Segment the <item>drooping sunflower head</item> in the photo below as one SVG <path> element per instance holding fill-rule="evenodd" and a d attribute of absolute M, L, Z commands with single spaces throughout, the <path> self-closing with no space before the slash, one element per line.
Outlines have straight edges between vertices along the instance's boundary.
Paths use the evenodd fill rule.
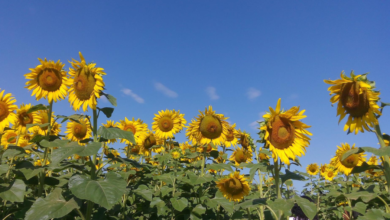
<path fill-rule="evenodd" d="M 0 133 L 2 133 L 3 132 L 5 127 L 9 127 L 10 125 L 10 123 L 12 123 L 16 120 L 16 116 L 14 112 L 17 108 L 17 105 L 13 105 L 16 101 L 10 92 L 4 95 L 5 90 L 2 90 L 0 93 Z"/>
<path fill-rule="evenodd" d="M 326 164 L 321 164 L 320 169 L 320 174 L 323 175 L 324 175 L 325 172 L 327 167 L 329 166 Z"/>
<path fill-rule="evenodd" d="M 253 153 L 249 151 L 244 149 L 245 148 L 240 148 L 238 147 L 232 154 L 230 158 L 229 157 L 230 161 L 234 162 L 236 166 L 237 166 L 242 163 L 248 163 L 252 161 Z"/>
<path fill-rule="evenodd" d="M 26 84 L 26 88 L 29 90 L 33 90 L 32 96 L 36 95 L 36 100 L 43 98 L 48 99 L 49 103 L 53 101 L 56 102 L 65 98 L 67 94 L 68 88 L 70 84 L 67 78 L 66 71 L 62 68 L 66 65 L 59 61 L 55 62 L 50 60 L 48 62 L 46 58 L 43 60 L 39 58 L 37 59 L 42 63 L 34 68 L 30 68 L 30 73 L 25 74 L 26 79 L 30 80 Z"/>
<path fill-rule="evenodd" d="M 133 133 L 135 140 L 137 144 L 141 144 L 143 136 L 146 134 L 147 130 L 147 124 L 143 123 L 144 122 L 139 119 L 135 120 L 133 117 L 132 120 L 128 120 L 126 116 L 125 119 L 126 120 L 119 120 L 121 121 L 117 123 L 117 127 L 121 129 L 121 130 L 130 131 Z M 127 140 L 123 139 L 119 142 L 123 143 L 124 141 L 126 144 L 130 144 L 131 143 Z"/>
<path fill-rule="evenodd" d="M 199 144 L 201 145 L 208 144 L 212 141 L 214 145 L 220 145 L 225 143 L 228 132 L 227 127 L 228 129 L 228 122 L 225 120 L 229 119 L 222 114 L 216 114 L 213 110 L 211 106 L 208 107 L 210 108 L 206 108 L 204 113 L 200 111 L 199 117 L 192 121 L 189 126 L 187 130 L 186 135 L 189 139 L 191 141 L 195 144 Z"/>
<path fill-rule="evenodd" d="M 165 140 L 168 138 L 173 138 L 175 134 L 181 131 L 183 127 L 186 122 L 183 116 L 185 115 L 180 116 L 180 112 L 176 112 L 175 110 L 162 110 L 157 113 L 153 119 L 152 128 L 155 133 L 157 137 Z"/>
<path fill-rule="evenodd" d="M 259 150 L 258 158 L 259 156 L 258 161 L 267 161 L 271 158 L 265 153 L 261 151 L 263 151 L 261 147 Z"/>
<path fill-rule="evenodd" d="M 26 125 L 29 124 L 36 124 L 40 123 L 41 119 L 41 118 L 36 112 L 28 113 L 27 113 L 32 106 L 29 104 L 23 105 L 25 104 L 21 104 L 19 109 L 17 109 L 15 122 L 15 126 L 18 133 L 23 134 L 24 134 L 27 132 Z M 28 129 L 31 130 L 31 128 Z"/>
<path fill-rule="evenodd" d="M 345 175 L 349 175 L 354 167 L 359 166 L 365 161 L 365 155 L 362 153 L 357 154 L 353 154 L 342 160 L 342 156 L 348 151 L 352 149 L 356 149 L 355 144 L 353 144 L 351 148 L 348 143 L 343 144 L 342 142 L 341 147 L 339 145 L 335 156 L 331 159 L 333 164 L 338 171 L 344 173 Z"/>
<path fill-rule="evenodd" d="M 322 175 L 326 180 L 331 181 L 336 177 L 338 173 L 337 169 L 335 169 L 332 167 L 327 167 L 325 170 L 323 175 Z"/>
<path fill-rule="evenodd" d="M 252 151 L 251 147 L 250 146 L 250 136 L 247 132 L 239 130 L 237 133 L 237 136 L 238 142 L 244 149 Z"/>
<path fill-rule="evenodd" d="M 348 129 L 356 134 L 365 130 L 370 131 L 369 127 L 373 127 L 378 121 L 374 114 L 381 115 L 377 103 L 380 93 L 374 90 L 373 82 L 367 81 L 367 74 L 359 75 L 354 75 L 354 71 L 351 71 L 351 77 L 347 77 L 342 70 L 341 75 L 341 79 L 333 80 L 324 80 L 325 83 L 333 85 L 328 88 L 330 95 L 335 94 L 330 100 L 332 104 L 338 102 L 337 113 L 340 117 L 339 122 L 347 115 L 349 115 L 346 123 L 344 127 L 344 131 L 348 130 Z"/>
<path fill-rule="evenodd" d="M 56 122 L 54 124 L 53 123 L 50 131 L 51 135 L 53 135 L 58 136 L 61 131 L 62 124 L 60 124 Z"/>
<path fill-rule="evenodd" d="M 89 120 L 86 118 L 82 118 L 78 121 L 81 123 L 79 123 L 75 121 L 69 121 L 67 124 L 67 130 L 65 131 L 66 135 L 66 138 L 73 141 L 78 141 L 80 145 L 86 145 L 79 142 L 92 136 L 92 132 Z"/>
<path fill-rule="evenodd" d="M 7 130 L 2 134 L 1 139 L 1 144 L 4 148 L 4 150 L 8 148 L 9 145 L 16 145 L 17 143 L 16 144 L 18 134 L 13 130 Z"/>
<path fill-rule="evenodd" d="M 264 139 L 266 143 L 266 147 L 269 148 L 275 161 L 279 158 L 283 162 L 286 164 L 290 164 L 290 158 L 295 160 L 296 156 L 300 156 L 304 155 L 306 150 L 305 148 L 308 147 L 310 138 L 306 135 L 313 135 L 305 129 L 311 127 L 303 123 L 299 120 L 306 117 L 304 114 L 305 110 L 299 111 L 299 107 L 293 107 L 286 111 L 281 111 L 281 99 L 279 99 L 275 110 L 270 106 L 270 112 L 263 115 L 265 122 L 260 130 L 265 132 Z"/>
<path fill-rule="evenodd" d="M 101 98 L 100 97 L 105 85 L 102 76 L 106 74 L 103 68 L 95 67 L 97 63 L 91 63 L 87 64 L 84 58 L 79 51 L 80 58 L 80 62 L 74 59 L 70 62 L 73 68 L 70 68 L 69 71 L 70 77 L 69 82 L 71 86 L 69 90 L 69 101 L 73 107 L 75 111 L 79 110 L 82 105 L 83 107 L 83 112 L 87 111 L 88 106 L 92 109 L 96 109 L 97 103 L 97 98 Z"/>
<path fill-rule="evenodd" d="M 311 163 L 313 164 L 309 164 L 306 169 L 306 170 L 308 173 L 308 174 L 312 175 L 316 175 L 319 171 L 319 166 L 315 163 Z"/>
<path fill-rule="evenodd" d="M 216 182 L 216 184 L 219 189 L 223 194 L 225 198 L 230 200 L 231 201 L 239 202 L 240 201 L 244 198 L 244 196 L 248 195 L 250 191 L 250 188 L 248 182 L 245 178 L 243 174 L 241 176 L 239 172 L 235 172 L 231 174 L 230 174 L 228 178 L 224 178 Z"/>
<path fill-rule="evenodd" d="M 226 141 L 224 143 L 225 146 L 228 147 L 233 146 L 237 146 L 238 140 L 237 138 L 238 132 L 235 128 L 236 126 L 236 124 L 230 125 L 227 128 Z"/>

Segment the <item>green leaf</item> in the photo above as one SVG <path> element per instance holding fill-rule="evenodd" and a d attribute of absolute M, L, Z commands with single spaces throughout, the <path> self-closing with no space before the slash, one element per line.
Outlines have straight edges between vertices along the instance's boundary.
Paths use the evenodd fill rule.
<path fill-rule="evenodd" d="M 27 180 L 28 180 L 35 176 L 39 173 L 45 169 L 42 167 L 36 167 L 29 161 L 24 160 L 16 164 L 15 169 L 20 170 L 18 171 L 22 172 L 26 179 Z"/>
<path fill-rule="evenodd" d="M 66 146 L 65 145 L 70 143 L 70 141 L 68 140 L 63 140 L 57 139 L 53 141 L 49 141 L 45 139 L 44 139 L 39 142 L 40 146 L 47 148 L 62 147 Z M 76 143 L 75 141 L 74 143 Z"/>
<path fill-rule="evenodd" d="M 354 207 L 352 209 L 357 212 L 361 214 L 365 214 L 366 208 L 367 208 L 367 204 L 361 203 L 363 202 L 360 202 L 356 203 Z"/>
<path fill-rule="evenodd" d="M 264 199 L 258 198 L 260 199 L 255 199 L 247 200 L 239 204 L 239 206 L 243 209 L 245 209 L 253 207 L 258 207 L 260 205 L 267 205 L 267 199 L 262 198 Z"/>
<path fill-rule="evenodd" d="M 47 106 L 46 106 L 42 104 L 37 104 L 39 105 L 32 106 L 27 112 L 27 114 L 40 110 L 46 110 L 48 109 Z"/>
<path fill-rule="evenodd" d="M 214 150 L 209 153 L 210 155 L 211 156 L 215 159 L 219 157 L 219 152 L 216 150 Z"/>
<path fill-rule="evenodd" d="M 291 209 L 294 205 L 294 201 L 290 199 L 289 200 L 279 199 L 273 200 L 275 201 L 268 200 L 267 203 L 278 216 L 278 219 L 280 219 L 281 215 L 279 214 L 283 214 L 286 216 L 291 216 Z M 282 213 L 278 212 L 279 209 L 280 211 L 281 209 Z"/>
<path fill-rule="evenodd" d="M 234 205 L 233 201 L 230 201 L 223 197 L 223 194 L 219 191 L 216 192 L 215 198 L 211 199 L 207 199 L 206 205 L 209 207 L 214 208 L 215 208 L 219 205 L 221 205 L 227 212 L 232 213 L 234 210 Z"/>
<path fill-rule="evenodd" d="M 130 131 L 125 131 L 118 128 L 113 127 L 107 128 L 103 126 L 101 126 L 98 131 L 98 135 L 109 140 L 110 139 L 114 139 L 118 138 L 125 139 L 129 141 L 134 144 L 136 144 L 135 141 L 133 133 Z"/>
<path fill-rule="evenodd" d="M 3 159 L 7 157 L 12 158 L 20 154 L 21 154 L 25 153 L 24 149 L 20 147 L 16 146 L 8 146 L 8 147 L 5 151 L 2 156 Z"/>
<path fill-rule="evenodd" d="M 80 124 L 80 121 L 79 120 L 87 116 L 84 115 L 76 114 L 70 116 L 66 116 L 58 115 L 57 118 L 62 118 L 64 119 L 60 122 L 63 123 L 68 120 L 70 120 L 76 122 Z"/>
<path fill-rule="evenodd" d="M 164 182 L 168 184 L 173 185 L 174 180 L 175 182 L 175 178 L 173 174 L 174 173 L 167 173 L 165 174 L 159 175 L 154 177 L 154 179 L 163 181 Z"/>
<path fill-rule="evenodd" d="M 376 169 L 380 169 L 380 166 L 374 165 L 369 165 L 365 162 L 362 162 L 364 163 L 360 166 L 355 166 L 352 170 L 351 172 L 352 174 L 357 173 L 361 173 L 367 171 L 365 170 Z"/>
<path fill-rule="evenodd" d="M 227 170 L 231 172 L 233 172 L 233 171 L 232 167 L 228 164 L 225 164 L 220 163 L 216 164 L 208 164 L 206 165 L 207 169 L 209 169 L 218 170 L 216 171 L 223 169 L 223 170 Z"/>
<path fill-rule="evenodd" d="M 189 184 L 194 185 L 202 184 L 207 182 L 211 182 L 214 178 L 211 174 L 206 174 L 202 177 L 195 174 L 191 172 L 188 172 L 187 174 L 189 178 L 190 179 L 182 179 Z"/>
<path fill-rule="evenodd" d="M 387 103 L 381 102 L 381 106 L 382 108 L 386 106 L 390 106 L 390 103 Z"/>
<path fill-rule="evenodd" d="M 170 192 L 174 190 L 172 188 L 167 186 L 163 186 L 161 189 L 161 196 L 163 197 L 165 196 Z"/>
<path fill-rule="evenodd" d="M 24 200 L 24 195 L 26 190 L 26 186 L 24 182 L 22 180 L 18 179 L 16 179 L 9 187 L 0 190 L 0 197 L 5 200 L 7 200 L 13 202 L 23 202 Z"/>
<path fill-rule="evenodd" d="M 1 175 L 7 172 L 9 167 L 9 165 L 7 164 L 4 164 L 0 165 L 0 175 Z"/>
<path fill-rule="evenodd" d="M 316 205 L 308 200 L 304 198 L 302 198 L 298 196 L 294 196 L 294 198 L 297 203 L 300 207 L 304 213 L 309 219 L 313 219 L 315 216 L 317 212 Z"/>
<path fill-rule="evenodd" d="M 297 180 L 301 181 L 306 180 L 302 175 L 295 173 L 292 172 L 287 169 L 285 170 L 286 174 L 285 174 L 280 175 L 280 177 L 282 181 L 282 183 L 283 183 L 288 180 L 290 179 L 293 180 Z"/>
<path fill-rule="evenodd" d="M 346 159 L 348 157 L 353 154 L 363 153 L 364 151 L 364 150 L 360 148 L 355 148 L 357 149 L 353 149 L 349 150 L 342 155 L 341 159 L 342 161 Z"/>
<path fill-rule="evenodd" d="M 362 214 L 364 214 L 363 216 L 359 216 L 357 220 L 384 220 L 389 218 L 389 214 L 385 213 L 383 210 L 377 209 L 371 209 L 365 213 Z"/>
<path fill-rule="evenodd" d="M 106 116 L 108 118 L 110 118 L 111 117 L 114 110 L 114 108 L 109 107 L 105 107 L 103 108 L 98 108 L 99 110 L 103 112 Z"/>
<path fill-rule="evenodd" d="M 54 218 L 61 218 L 65 216 L 70 213 L 74 209 L 79 208 L 78 204 L 73 198 L 68 201 L 65 200 L 61 194 L 62 189 L 57 188 L 45 198 L 38 198 L 27 212 L 25 218 L 27 220 L 34 220 L 38 219 L 42 220 L 46 220 Z"/>
<path fill-rule="evenodd" d="M 190 218 L 193 219 L 197 220 L 198 219 L 202 219 L 202 213 L 203 215 L 206 211 L 206 207 L 205 209 L 201 204 L 198 204 L 191 212 Z"/>
<path fill-rule="evenodd" d="M 377 194 L 376 193 L 372 193 L 365 191 L 358 191 L 360 192 L 355 192 L 348 194 L 344 194 L 344 196 L 352 200 L 356 200 L 360 198 L 366 203 L 375 198 L 376 196 L 377 198 Z"/>
<path fill-rule="evenodd" d="M 55 150 L 53 150 L 52 157 L 52 161 L 50 165 L 51 166 L 55 166 L 60 162 L 66 158 L 75 154 L 77 154 L 80 156 L 88 156 L 96 154 L 99 150 L 101 146 L 101 143 L 97 142 L 93 142 L 88 144 L 84 147 L 85 146 L 81 146 L 76 142 L 69 142 L 69 143 L 64 145 L 64 146 L 59 148 Z"/>
<path fill-rule="evenodd" d="M 181 198 L 179 199 L 175 198 L 171 198 L 170 200 L 172 205 L 174 208 L 175 209 L 180 212 L 184 210 L 183 209 L 187 207 L 188 205 L 188 200 L 185 198 Z"/>
<path fill-rule="evenodd" d="M 109 94 L 107 94 L 103 93 L 104 97 L 105 95 L 106 97 L 111 104 L 116 107 L 117 105 L 117 101 L 115 97 Z"/>
<path fill-rule="evenodd" d="M 133 191 L 137 194 L 145 199 L 145 200 L 152 201 L 153 191 L 150 189 L 145 185 L 139 185 L 137 189 Z"/>
<path fill-rule="evenodd" d="M 92 180 L 87 176 L 80 175 L 76 175 L 69 179 L 69 188 L 75 196 L 81 199 L 85 199 L 93 202 L 102 206 L 107 209 L 111 209 L 112 206 L 119 201 L 124 193 L 126 193 L 126 188 L 127 184 L 125 180 L 118 174 L 113 172 L 107 172 L 106 177 L 103 181 L 102 179 L 96 180 Z"/>

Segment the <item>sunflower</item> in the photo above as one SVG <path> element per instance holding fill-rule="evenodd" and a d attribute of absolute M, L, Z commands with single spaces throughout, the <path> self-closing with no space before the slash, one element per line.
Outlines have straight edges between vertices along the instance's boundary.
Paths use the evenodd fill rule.
<path fill-rule="evenodd" d="M 27 133 L 26 125 L 29 124 L 39 124 L 41 120 L 41 118 L 36 112 L 28 113 L 27 113 L 32 106 L 29 104 L 23 105 L 25 104 L 21 104 L 19 110 L 18 108 L 16 114 L 15 127 L 16 129 L 19 134 L 23 134 Z M 31 130 L 31 128 L 28 129 Z"/>
<path fill-rule="evenodd" d="M 85 139 L 89 138 L 92 136 L 92 132 L 89 120 L 86 118 L 82 118 L 78 121 L 81 123 L 79 123 L 75 121 L 69 121 L 67 124 L 67 130 L 65 131 L 66 135 L 66 138 L 73 141 L 78 141 L 80 145 L 86 145 L 82 143 L 79 142 Z"/>
<path fill-rule="evenodd" d="M 198 145 L 197 150 L 199 153 L 203 153 L 203 152 L 205 149 L 207 153 L 210 153 L 212 151 L 218 150 L 218 147 L 216 146 L 213 147 L 211 144 L 207 144 L 207 146 L 199 146 Z"/>
<path fill-rule="evenodd" d="M 316 175 L 319 171 L 319 166 L 315 163 L 311 163 L 313 164 L 309 164 L 306 169 L 306 170 L 308 173 L 308 174 L 312 175 Z"/>
<path fill-rule="evenodd" d="M 262 148 L 260 148 L 259 151 L 259 156 L 258 154 L 259 160 L 260 161 L 264 161 L 264 160 L 268 161 L 270 158 L 267 154 L 263 153 L 262 152 Z"/>
<path fill-rule="evenodd" d="M 281 99 L 279 99 L 275 110 L 270 106 L 270 113 L 266 113 L 263 117 L 265 120 L 265 124 L 259 129 L 265 132 L 264 138 L 266 142 L 266 146 L 270 149 L 275 162 L 279 157 L 282 162 L 286 164 L 290 164 L 289 158 L 295 160 L 296 156 L 300 156 L 305 154 L 306 149 L 304 148 L 308 147 L 310 138 L 307 137 L 307 135 L 313 135 L 305 129 L 311 127 L 299 121 L 307 116 L 303 115 L 306 110 L 299 111 L 299 107 L 293 107 L 286 111 L 281 111 Z"/>
<path fill-rule="evenodd" d="M 182 154 L 186 154 L 186 150 L 188 149 L 189 151 L 193 153 L 195 152 L 195 148 L 190 144 L 189 143 L 187 140 L 186 142 L 182 143 L 179 144 L 180 149 L 182 150 Z"/>
<path fill-rule="evenodd" d="M 0 133 L 2 133 L 3 132 L 5 127 L 9 127 L 10 123 L 12 123 L 16 120 L 16 116 L 14 112 L 17 108 L 17 105 L 13 105 L 16 101 L 10 92 L 4 95 L 5 90 L 2 90 L 0 93 Z"/>
<path fill-rule="evenodd" d="M 44 160 L 39 159 L 35 161 L 34 162 L 34 166 L 42 166 L 42 165 L 44 162 Z M 47 160 L 46 163 L 46 165 L 49 165 L 50 163 L 51 162 Z"/>
<path fill-rule="evenodd" d="M 184 119 L 184 114 L 180 114 L 180 110 L 179 110 L 176 112 L 175 110 L 171 110 L 174 111 L 172 112 L 176 114 L 180 121 L 179 126 L 179 128 L 180 132 L 185 126 L 186 128 L 185 124 L 188 122 Z"/>
<path fill-rule="evenodd" d="M 24 75 L 29 81 L 25 83 L 28 90 L 33 90 L 32 96 L 36 95 L 36 100 L 43 98 L 48 99 L 49 103 L 53 102 L 51 101 L 57 102 L 57 101 L 65 98 L 67 94 L 68 88 L 70 85 L 66 72 L 63 68 L 66 65 L 59 61 L 55 62 L 50 60 L 48 62 L 46 58 L 43 60 L 39 58 L 37 59 L 42 63 L 34 68 L 30 68 L 31 72 Z"/>
<path fill-rule="evenodd" d="M 253 154 L 252 153 L 252 152 L 246 150 L 238 147 L 232 154 L 230 158 L 228 159 L 233 162 L 234 162 L 236 166 L 237 166 L 242 163 L 248 163 L 252 161 Z"/>
<path fill-rule="evenodd" d="M 252 152 L 252 150 L 250 146 L 250 135 L 246 132 L 244 131 L 243 133 L 240 129 L 237 133 L 237 136 L 238 142 L 244 149 L 249 151 Z"/>
<path fill-rule="evenodd" d="M 120 122 L 117 122 L 117 127 L 121 129 L 121 130 L 130 131 L 133 133 L 135 140 L 137 144 L 141 144 L 143 136 L 146 134 L 147 130 L 147 124 L 143 123 L 140 119 L 135 120 L 133 117 L 132 120 L 128 120 L 126 116 L 125 119 L 126 120 L 120 120 Z M 121 143 L 125 142 L 126 144 L 130 144 L 130 141 L 123 139 L 119 142 Z"/>
<path fill-rule="evenodd" d="M 155 114 L 155 117 L 153 118 L 154 122 L 152 123 L 152 127 L 153 131 L 155 131 L 157 137 L 165 140 L 168 138 L 173 138 L 175 134 L 181 131 L 184 126 L 184 123 L 186 123 L 185 119 L 182 117 L 180 117 L 180 112 L 178 113 L 174 110 L 163 110 L 158 112 L 160 114 Z"/>
<path fill-rule="evenodd" d="M 107 128 L 113 127 L 117 127 L 115 122 L 111 120 L 107 120 L 105 125 L 103 122 L 102 125 Z M 116 143 L 117 141 L 115 138 L 114 139 L 110 139 L 106 142 L 109 144 L 112 143 Z"/>
<path fill-rule="evenodd" d="M 75 160 L 84 159 L 82 160 L 89 161 L 89 157 L 87 156 L 82 157 L 77 154 L 75 154 L 74 157 Z"/>
<path fill-rule="evenodd" d="M 48 116 L 48 110 L 39 110 L 36 112 L 40 119 L 39 124 L 44 124 L 49 123 Z M 37 126 L 39 129 L 39 134 L 45 136 L 48 128 L 48 126 L 44 126 L 44 127 Z M 52 112 L 51 121 L 52 123 L 54 120 L 54 112 Z"/>
<path fill-rule="evenodd" d="M 205 109 L 205 113 L 199 111 L 200 113 L 199 117 L 192 121 L 189 126 L 187 130 L 186 135 L 189 139 L 191 141 L 195 144 L 205 145 L 211 142 L 215 145 L 220 145 L 225 143 L 226 139 L 226 135 L 228 135 L 228 122 L 225 120 L 229 119 L 222 114 L 215 114 L 211 106 Z"/>
<path fill-rule="evenodd" d="M 323 173 L 323 175 L 322 175 L 326 180 L 331 181 L 336 177 L 338 173 L 337 169 L 335 169 L 332 167 L 327 167 Z"/>
<path fill-rule="evenodd" d="M 372 82 L 367 81 L 366 74 L 355 76 L 353 71 L 351 71 L 351 77 L 347 77 L 342 70 L 341 75 L 341 79 L 333 80 L 324 80 L 325 83 L 332 84 L 327 90 L 330 91 L 330 95 L 335 94 L 330 100 L 332 104 L 338 102 L 337 115 L 340 115 L 339 123 L 348 113 L 349 117 L 344 127 L 344 132 L 348 129 L 356 134 L 365 130 L 370 131 L 369 127 L 379 124 L 375 114 L 380 115 L 379 107 L 376 103 L 379 99 L 380 93 L 373 90 Z"/>
<path fill-rule="evenodd" d="M 341 147 L 337 146 L 338 148 L 336 152 L 336 155 L 331 159 L 336 169 L 340 172 L 344 173 L 345 175 L 349 175 L 354 167 L 362 165 L 362 164 L 365 160 L 365 155 L 362 153 L 357 154 L 353 154 L 341 161 L 343 154 L 352 149 L 356 149 L 355 144 L 353 144 L 351 148 L 348 143 L 343 144 L 342 142 Z"/>
<path fill-rule="evenodd" d="M 172 158 L 176 160 L 180 158 L 181 155 L 179 151 L 173 151 L 171 152 Z"/>
<path fill-rule="evenodd" d="M 74 59 L 70 63 L 74 69 L 70 68 L 69 71 L 70 77 L 69 82 L 71 86 L 69 90 L 69 101 L 73 107 L 75 111 L 79 110 L 82 105 L 83 107 L 83 112 L 87 111 L 88 105 L 91 109 L 95 110 L 97 105 L 97 98 L 100 98 L 103 89 L 105 85 L 102 76 L 106 74 L 103 68 L 95 67 L 97 63 L 91 63 L 87 64 L 84 58 L 79 51 L 80 58 L 80 62 Z"/>
<path fill-rule="evenodd" d="M 7 130 L 2 134 L 1 139 L 1 144 L 4 148 L 4 150 L 7 149 L 10 144 L 13 145 L 17 145 L 17 142 L 16 144 L 18 134 L 13 130 Z"/>
<path fill-rule="evenodd" d="M 249 194 L 250 190 L 249 184 L 248 183 L 245 177 L 238 172 L 235 172 L 231 174 L 230 173 L 229 177 L 224 178 L 216 182 L 216 184 L 219 189 L 223 194 L 226 199 L 232 200 L 236 202 L 240 202 L 244 197 L 245 196 Z"/>
<path fill-rule="evenodd" d="M 62 124 L 60 124 L 56 122 L 54 122 L 54 125 L 53 123 L 50 131 L 51 135 L 58 136 L 61 131 Z"/>
<path fill-rule="evenodd" d="M 236 146 L 238 142 L 237 135 L 238 135 L 238 131 L 235 129 L 236 125 L 237 124 L 233 124 L 233 125 L 227 127 L 226 142 L 225 140 L 224 145 L 227 147 Z"/>
<path fill-rule="evenodd" d="M 368 165 L 378 165 L 378 157 L 374 155 L 373 154 L 367 162 Z M 374 169 L 368 169 L 370 170 L 366 170 L 366 173 L 373 175 L 375 175 L 376 171 L 375 173 Z"/>

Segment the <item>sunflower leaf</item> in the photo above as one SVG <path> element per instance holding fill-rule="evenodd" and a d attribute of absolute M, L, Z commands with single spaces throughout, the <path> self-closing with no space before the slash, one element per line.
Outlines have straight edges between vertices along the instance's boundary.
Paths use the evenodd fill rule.
<path fill-rule="evenodd" d="M 280 177 L 282 181 L 282 183 L 283 183 L 288 180 L 290 179 L 295 180 L 299 180 L 301 181 L 306 180 L 305 177 L 299 174 L 292 172 L 287 169 L 285 170 L 286 174 L 284 174 L 280 175 Z"/>
<path fill-rule="evenodd" d="M 281 214 L 283 214 L 286 216 L 291 216 L 291 209 L 294 205 L 294 201 L 290 199 L 286 200 L 282 199 L 277 199 L 273 201 L 269 200 L 268 199 L 267 203 L 274 211 L 277 216 L 278 214 L 278 219 L 281 219 Z M 283 212 L 278 212 L 278 210 L 282 211 Z"/>
<path fill-rule="evenodd" d="M 152 201 L 153 195 L 153 193 L 151 189 L 150 189 L 145 185 L 139 185 L 137 189 L 132 191 L 134 191 L 134 192 L 145 199 L 145 200 Z"/>
<path fill-rule="evenodd" d="M 39 105 L 32 106 L 27 112 L 27 114 L 40 110 L 47 110 L 48 108 L 48 107 L 42 104 L 37 104 Z"/>
<path fill-rule="evenodd" d="M 171 203 L 174 208 L 175 209 L 180 212 L 182 212 L 184 208 L 186 208 L 188 205 L 188 200 L 185 198 L 179 198 L 181 199 L 174 198 L 170 198 Z"/>
<path fill-rule="evenodd" d="M 133 133 L 130 131 L 125 131 L 118 128 L 113 127 L 107 128 L 103 126 L 101 126 L 98 131 L 98 135 L 109 140 L 109 139 L 113 139 L 118 138 L 125 139 L 129 141 L 134 144 L 136 144 Z"/>
<path fill-rule="evenodd" d="M 14 157 L 17 155 L 25 153 L 24 149 L 20 147 L 16 146 L 8 146 L 8 147 L 5 151 L 2 156 L 3 159 L 7 157 L 13 158 Z"/>
<path fill-rule="evenodd" d="M 93 142 L 86 145 L 86 147 L 82 146 L 81 146 L 76 142 L 69 142 L 69 143 L 62 146 L 61 145 L 59 149 L 53 150 L 52 157 L 52 161 L 51 166 L 55 166 L 60 162 L 66 158 L 75 154 L 77 154 L 80 156 L 89 156 L 94 154 L 98 152 L 101 146 L 101 143 L 97 142 Z"/>
<path fill-rule="evenodd" d="M 375 165 L 369 165 L 365 162 L 362 162 L 364 163 L 360 166 L 356 166 L 352 169 L 351 174 L 357 173 L 361 173 L 367 171 L 365 170 L 377 169 L 381 169 L 381 166 Z"/>
<path fill-rule="evenodd" d="M 11 202 L 23 202 L 24 200 L 24 195 L 26 190 L 26 186 L 24 182 L 22 180 L 16 179 L 13 183 L 9 185 L 9 187 L 1 189 L 0 192 L 0 196 L 2 199 L 7 200 Z"/>
<path fill-rule="evenodd" d="M 114 110 L 114 108 L 109 107 L 106 107 L 102 108 L 96 108 L 103 112 L 106 116 L 108 118 L 110 118 L 111 117 Z"/>
<path fill-rule="evenodd" d="M 215 159 L 219 157 L 219 152 L 216 150 L 214 150 L 209 153 L 210 155 L 211 156 Z"/>
<path fill-rule="evenodd" d="M 253 199 L 247 200 L 243 202 L 242 202 L 238 205 L 243 209 L 245 209 L 253 207 L 258 207 L 260 205 L 267 205 L 267 199 L 263 198 L 259 198 L 261 199 Z"/>
<path fill-rule="evenodd" d="M 315 203 L 312 202 L 307 199 L 303 198 L 300 197 L 295 195 L 294 198 L 298 205 L 302 210 L 304 213 L 308 218 L 308 219 L 312 219 L 316 216 L 317 210 Z"/>
<path fill-rule="evenodd" d="M 352 149 L 347 151 L 342 155 L 341 159 L 342 161 L 344 160 L 353 154 L 357 154 L 362 153 L 365 151 L 361 148 L 355 148 L 357 149 Z"/>
<path fill-rule="evenodd" d="M 223 170 L 227 170 L 231 172 L 233 172 L 233 171 L 232 167 L 228 164 L 208 164 L 206 165 L 207 169 L 209 169 L 218 170 L 216 171 L 223 169 Z"/>
<path fill-rule="evenodd" d="M 117 105 L 117 101 L 115 97 L 109 94 L 103 93 L 103 94 L 108 100 L 112 105 L 116 107 Z"/>

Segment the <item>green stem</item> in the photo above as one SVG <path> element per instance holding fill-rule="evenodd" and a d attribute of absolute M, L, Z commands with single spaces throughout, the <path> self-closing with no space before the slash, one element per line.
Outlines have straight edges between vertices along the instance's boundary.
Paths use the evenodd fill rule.
<path fill-rule="evenodd" d="M 387 184 L 387 191 L 389 194 L 390 184 L 390 160 L 388 155 L 386 155 L 381 157 L 382 163 L 384 167 L 384 173 L 386 178 Z M 374 126 L 376 135 L 377 135 L 378 140 L 381 147 L 382 148 L 386 147 L 381 131 L 379 124 L 378 122 L 378 124 Z"/>
<path fill-rule="evenodd" d="M 259 181 L 259 194 L 260 198 L 263 198 L 263 186 L 262 175 L 260 170 L 256 170 L 258 171 Z M 264 207 L 260 205 L 260 219 L 263 220 L 264 218 Z M 260 161 L 259 154 L 256 148 L 255 152 L 257 161 L 258 161 L 259 164 Z"/>
<path fill-rule="evenodd" d="M 205 171 L 204 173 L 205 162 L 206 154 L 207 147 L 204 147 L 203 145 L 203 155 L 201 167 L 201 176 L 204 176 Z"/>
<path fill-rule="evenodd" d="M 279 172 L 278 161 L 277 161 L 275 162 L 274 163 L 275 180 L 276 190 L 277 198 L 280 199 L 281 199 L 280 185 L 279 182 Z"/>

